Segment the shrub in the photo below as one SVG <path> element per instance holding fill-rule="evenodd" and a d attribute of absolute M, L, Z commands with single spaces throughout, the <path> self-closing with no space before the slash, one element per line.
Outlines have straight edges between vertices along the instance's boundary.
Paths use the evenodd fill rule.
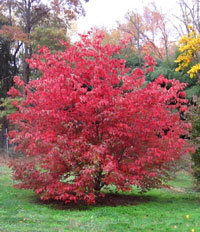
<path fill-rule="evenodd" d="M 199 191 L 200 189 L 200 98 L 194 97 L 193 98 L 193 103 L 189 108 L 187 115 L 188 120 L 192 123 L 193 131 L 192 129 L 192 134 L 191 138 L 195 146 L 195 153 L 192 154 L 192 158 L 193 164 L 192 169 L 193 167 L 193 173 L 196 180 L 196 187 Z"/>
<path fill-rule="evenodd" d="M 29 60 L 30 65 L 42 73 L 41 79 L 31 81 L 25 86 L 19 77 L 15 77 L 15 84 L 25 89 L 20 93 L 19 88 L 12 88 L 9 93 L 13 98 L 18 97 L 23 98 L 22 102 L 11 101 L 19 109 L 8 117 L 16 127 L 9 135 L 13 143 L 17 144 L 16 149 L 22 151 L 27 157 L 25 161 L 17 160 L 11 163 L 14 178 L 19 181 L 16 186 L 20 188 L 33 189 L 44 200 L 52 199 L 64 201 L 65 203 L 82 200 L 88 203 L 94 203 L 102 188 L 109 185 L 115 185 L 117 189 L 122 191 L 131 190 L 132 185 L 139 186 L 143 191 L 160 187 L 168 175 L 169 170 L 173 162 L 191 149 L 187 141 L 180 136 L 187 134 L 190 125 L 184 121 L 180 121 L 180 113 L 186 110 L 183 90 L 186 85 L 174 80 L 166 80 L 162 75 L 153 82 L 144 87 L 145 72 L 152 71 L 152 66 L 156 62 L 149 56 L 145 57 L 145 66 L 144 71 L 137 69 L 132 72 L 126 68 L 124 60 L 114 58 L 120 51 L 120 47 L 112 45 L 101 46 L 102 35 L 94 35 L 91 40 L 89 35 L 81 35 L 81 41 L 71 46 L 65 43 L 66 51 L 53 54 L 45 47 L 39 49 L 39 53 Z"/>

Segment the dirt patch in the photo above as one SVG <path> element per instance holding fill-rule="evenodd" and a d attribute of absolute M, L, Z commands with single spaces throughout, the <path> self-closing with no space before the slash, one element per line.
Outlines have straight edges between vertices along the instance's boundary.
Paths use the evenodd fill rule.
<path fill-rule="evenodd" d="M 168 189 L 169 190 L 174 191 L 172 192 L 185 193 L 186 192 L 184 188 L 182 188 L 170 186 Z"/>
<path fill-rule="evenodd" d="M 7 156 L 7 155 L 2 154 L 4 155 L 0 154 L 0 166 L 8 166 L 8 165 L 12 159 L 8 157 Z"/>

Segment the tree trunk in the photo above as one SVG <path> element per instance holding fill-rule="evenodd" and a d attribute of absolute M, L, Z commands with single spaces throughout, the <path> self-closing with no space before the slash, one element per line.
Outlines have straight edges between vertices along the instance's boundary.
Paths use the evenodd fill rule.
<path fill-rule="evenodd" d="M 30 67 L 26 60 L 26 59 L 30 58 L 30 54 L 29 54 L 30 52 L 28 47 L 25 43 L 25 51 L 23 65 L 23 79 L 26 84 L 29 82 L 30 78 Z"/>
<path fill-rule="evenodd" d="M 101 172 L 100 170 L 95 178 L 95 184 L 94 188 L 96 192 L 100 192 L 100 191 L 104 185 L 104 183 L 102 181 L 103 176 L 102 171 Z"/>

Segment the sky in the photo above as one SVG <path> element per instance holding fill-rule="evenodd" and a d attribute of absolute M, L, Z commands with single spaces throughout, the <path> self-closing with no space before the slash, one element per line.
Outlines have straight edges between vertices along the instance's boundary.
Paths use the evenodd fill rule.
<path fill-rule="evenodd" d="M 79 33 L 87 32 L 89 30 L 93 27 L 96 26 L 101 27 L 105 27 L 109 29 L 115 28 L 117 25 L 116 21 L 124 22 L 124 16 L 128 11 L 133 10 L 137 10 L 138 12 L 142 12 L 143 6 L 149 5 L 147 4 L 153 1 L 153 0 L 90 0 L 88 3 L 84 4 L 84 7 L 86 12 L 86 16 L 84 17 L 80 17 L 77 23 L 77 29 Z M 176 0 L 155 0 L 154 1 L 160 10 L 161 8 L 162 12 L 171 12 L 173 11 L 176 15 Z"/>

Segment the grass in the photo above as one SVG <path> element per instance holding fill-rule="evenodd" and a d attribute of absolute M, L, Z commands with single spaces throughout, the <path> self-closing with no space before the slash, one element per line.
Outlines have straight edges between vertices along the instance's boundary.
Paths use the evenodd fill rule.
<path fill-rule="evenodd" d="M 142 195 L 131 193 L 127 193 L 124 195 L 109 195 L 106 200 L 94 206 L 66 206 L 53 203 L 49 204 L 43 204 L 33 192 L 28 190 L 19 190 L 12 188 L 11 171 L 5 166 L 0 166 L 0 232 L 65 232 L 69 231 L 104 232 L 148 232 L 152 231 L 157 232 L 196 232 L 200 231 L 200 193 L 193 192 L 192 187 L 192 180 L 190 175 L 183 173 L 178 174 L 176 180 L 169 182 L 173 186 L 172 190 L 154 190 Z"/>

